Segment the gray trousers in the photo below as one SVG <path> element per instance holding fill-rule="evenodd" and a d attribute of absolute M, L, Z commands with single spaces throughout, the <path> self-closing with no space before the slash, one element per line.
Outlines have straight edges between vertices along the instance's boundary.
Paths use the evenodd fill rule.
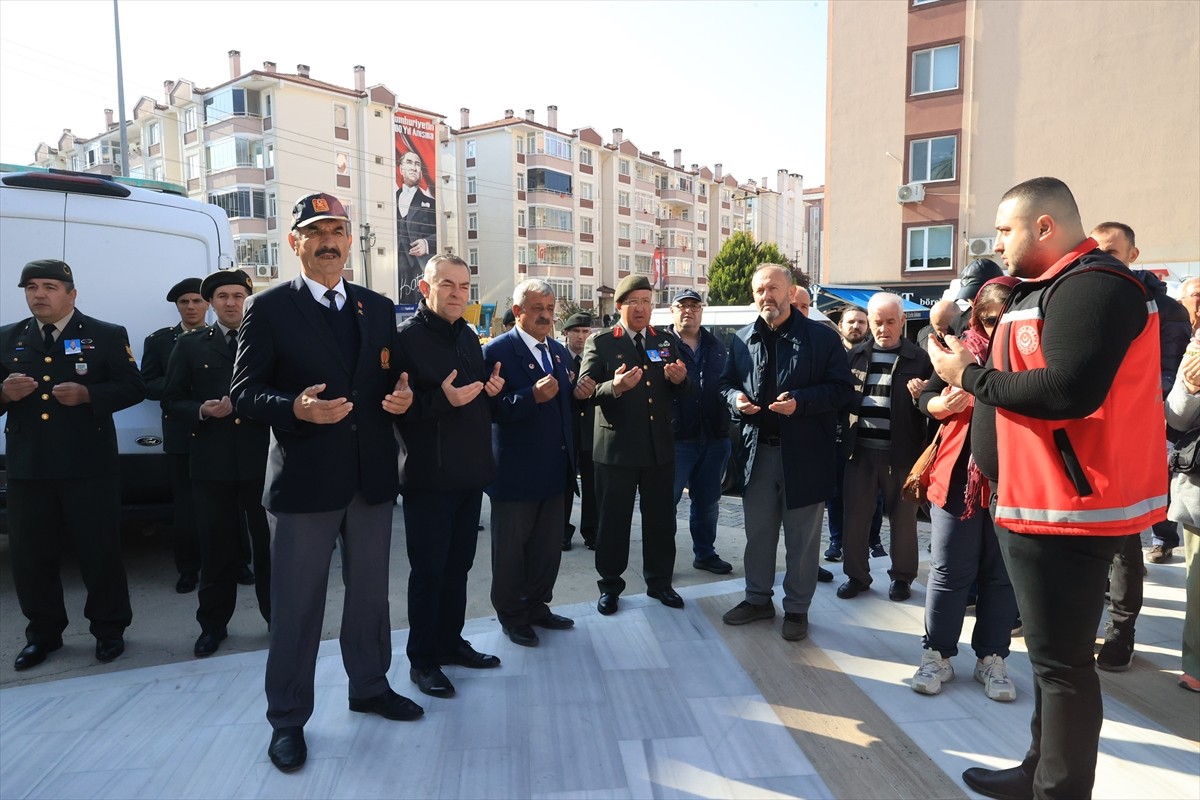
<path fill-rule="evenodd" d="M 890 530 L 889 549 L 892 567 L 888 572 L 891 579 L 911 583 L 918 574 L 918 554 L 916 520 L 917 505 L 902 498 L 900 491 L 908 474 L 891 468 L 889 450 L 857 447 L 846 467 L 843 486 L 844 520 L 843 530 L 844 574 L 867 585 L 871 583 L 868 542 L 869 531 L 876 504 L 877 493 L 882 492 Z"/>
<path fill-rule="evenodd" d="M 492 578 L 491 599 L 501 626 L 508 627 L 526 625 L 550 615 L 549 604 L 560 567 L 562 548 L 562 524 L 565 493 L 547 498 L 527 501 L 493 501 L 491 513 L 492 557 Z"/>
<path fill-rule="evenodd" d="M 377 696 L 390 689 L 386 676 L 391 664 L 391 645 L 388 588 L 393 503 L 368 505 L 358 493 L 345 510 L 299 514 L 267 512 L 271 531 L 271 632 L 264 687 L 268 703 L 267 718 L 273 728 L 303 726 L 312 714 L 314 703 L 314 675 L 324 616 L 331 554 L 340 534 L 341 538 L 342 574 L 345 591 L 340 638 L 343 663 L 349 679 L 349 697 L 363 699 Z"/>
<path fill-rule="evenodd" d="M 771 602 L 776 570 L 776 555 L 781 525 L 785 541 L 785 566 L 783 610 L 788 613 L 807 613 L 816 587 L 819 564 L 820 536 L 825 504 L 821 502 L 794 509 L 787 509 L 781 449 L 759 442 L 751 473 L 742 497 L 746 538 L 744 565 L 746 576 L 746 601 L 755 605 L 764 605 Z"/>

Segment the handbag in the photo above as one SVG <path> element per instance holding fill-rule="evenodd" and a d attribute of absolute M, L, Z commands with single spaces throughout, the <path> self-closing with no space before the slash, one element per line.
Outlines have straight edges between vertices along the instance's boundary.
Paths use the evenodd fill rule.
<path fill-rule="evenodd" d="M 918 504 L 926 502 L 927 498 L 927 491 L 941 438 L 941 430 L 938 434 L 915 461 L 901 489 L 901 496 L 905 499 Z"/>
<path fill-rule="evenodd" d="M 1169 460 L 1169 468 L 1171 472 L 1176 473 L 1190 474 L 1194 475 L 1200 473 L 1200 452 L 1198 452 L 1198 443 L 1200 443 L 1200 428 L 1192 428 L 1183 434 L 1176 442 Z"/>

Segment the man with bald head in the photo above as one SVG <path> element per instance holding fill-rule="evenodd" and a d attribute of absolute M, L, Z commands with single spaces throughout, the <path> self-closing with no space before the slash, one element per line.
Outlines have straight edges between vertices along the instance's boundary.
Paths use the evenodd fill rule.
<path fill-rule="evenodd" d="M 891 560 L 889 598 L 898 602 L 910 598 L 910 586 L 917 574 L 916 504 L 903 498 L 900 491 L 908 472 L 929 441 L 928 423 L 917 407 L 908 386 L 911 381 L 926 381 L 933 374 L 928 355 L 903 336 L 905 317 L 900 296 L 881 291 L 869 299 L 867 313 L 871 337 L 849 352 L 850 367 L 855 379 L 856 393 L 852 401 L 844 446 L 850 457 L 845 469 L 843 492 L 843 567 L 847 580 L 837 589 L 838 598 L 849 599 L 869 589 L 872 580 L 869 561 L 868 536 L 877 493 L 882 493 L 889 522 Z"/>
<path fill-rule="evenodd" d="M 968 768 L 962 779 L 973 790 L 990 797 L 1090 797 L 1093 788 L 1103 707 L 1094 658 L 1095 635 L 1102 615 L 1107 571 L 1123 538 L 1165 518 L 1167 475 L 1161 464 L 1165 445 L 1157 310 L 1144 286 L 1120 261 L 1099 249 L 1084 230 L 1074 198 L 1063 181 L 1045 176 L 1021 183 L 1004 194 L 996 213 L 996 247 L 1011 275 L 1025 279 L 1013 292 L 994 333 L 989 358 L 982 367 L 960 342 L 948 338 L 946 351 L 930 342 L 929 351 L 939 376 L 975 396 L 970 449 L 981 473 L 993 486 L 991 512 L 1002 554 L 1018 600 L 1035 684 L 1031 745 L 1021 764 L 1007 769 Z"/>
<path fill-rule="evenodd" d="M 954 334 L 954 327 L 960 316 L 961 312 L 956 301 L 948 299 L 944 299 L 937 302 L 930 310 L 930 323 L 922 328 L 917 335 L 917 345 L 924 350 L 930 337 L 935 331 L 943 337 Z"/>

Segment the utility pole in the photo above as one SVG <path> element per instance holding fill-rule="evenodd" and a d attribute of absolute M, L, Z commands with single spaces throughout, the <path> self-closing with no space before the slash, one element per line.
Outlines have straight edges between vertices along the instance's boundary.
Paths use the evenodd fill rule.
<path fill-rule="evenodd" d="M 129 176 L 128 146 L 126 125 L 121 42 L 119 28 L 119 19 L 118 0 L 113 0 L 115 42 L 116 46 L 116 60 L 118 87 L 119 131 L 120 137 L 121 173 L 124 178 Z"/>

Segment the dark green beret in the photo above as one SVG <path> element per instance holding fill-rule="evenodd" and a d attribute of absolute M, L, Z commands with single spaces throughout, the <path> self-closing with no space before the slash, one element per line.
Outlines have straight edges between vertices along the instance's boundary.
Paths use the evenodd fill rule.
<path fill-rule="evenodd" d="M 251 279 L 245 271 L 235 268 L 227 270 L 223 270 L 210 274 L 203 279 L 200 288 L 200 294 L 206 301 L 210 301 L 217 288 L 227 285 L 234 285 L 244 287 L 248 294 L 253 294 L 253 289 Z"/>
<path fill-rule="evenodd" d="M 502 325 L 508 326 L 509 325 L 515 325 L 516 321 L 516 318 L 514 313 L 511 308 L 506 310 L 502 318 Z"/>
<path fill-rule="evenodd" d="M 568 317 L 564 324 L 563 330 L 569 330 L 580 327 L 587 327 L 589 328 L 593 326 L 592 318 L 587 313 L 579 312 Z"/>
<path fill-rule="evenodd" d="M 630 274 L 621 280 L 616 288 L 615 297 L 615 302 L 622 302 L 627 295 L 633 291 L 644 290 L 652 291 L 652 286 L 649 280 L 645 275 L 635 274 Z"/>
<path fill-rule="evenodd" d="M 28 262 L 22 270 L 18 286 L 22 288 L 32 279 L 49 279 L 56 280 L 66 283 L 74 283 L 73 271 L 64 261 L 53 259 L 41 259 Z"/>
<path fill-rule="evenodd" d="M 168 302 L 174 303 L 181 297 L 186 294 L 200 294 L 202 283 L 200 278 L 186 278 L 173 286 L 169 291 L 166 298 Z"/>

